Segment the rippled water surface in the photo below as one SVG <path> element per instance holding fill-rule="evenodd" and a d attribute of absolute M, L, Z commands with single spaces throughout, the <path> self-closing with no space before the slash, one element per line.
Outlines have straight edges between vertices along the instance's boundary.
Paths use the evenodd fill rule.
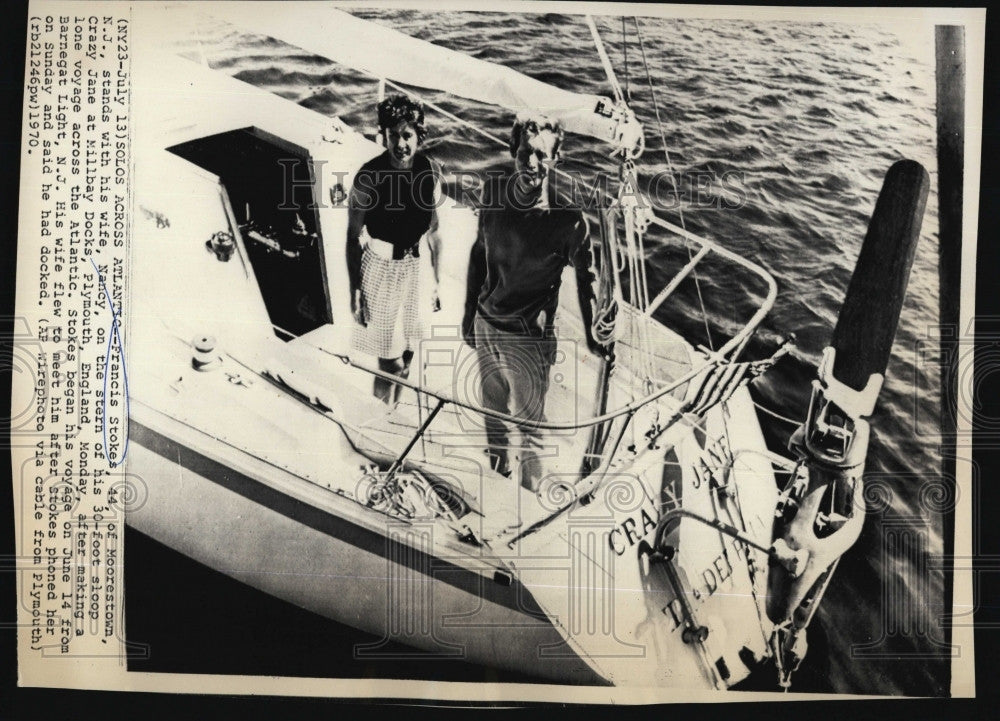
<path fill-rule="evenodd" d="M 621 18 L 602 18 L 598 23 L 620 80 L 632 93 L 632 105 L 647 127 L 647 150 L 639 166 L 643 179 L 668 169 L 663 138 L 672 169 L 688 180 L 700 172 L 727 181 L 710 185 L 700 201 L 680 204 L 685 226 L 771 269 L 779 285 L 779 298 L 748 352 L 759 357 L 790 331 L 798 335 L 798 350 L 755 384 L 759 402 L 794 418 L 803 417 L 820 352 L 829 339 L 885 172 L 898 158 L 918 159 L 931 173 L 931 192 L 888 377 L 873 424 L 876 433 L 868 463 L 869 479 L 884 489 L 857 545 L 845 556 L 818 615 L 811 651 L 796 689 L 927 695 L 948 693 L 947 660 L 936 658 L 937 614 L 944 610 L 942 579 L 923 568 L 924 557 L 897 543 L 900 534 L 919 539 L 925 554 L 942 551 L 941 499 L 935 492 L 941 461 L 936 442 L 920 433 L 936 427 L 939 398 L 935 366 L 918 361 L 916 345 L 937 322 L 937 219 L 932 37 L 904 39 L 896 27 L 819 23 L 640 19 L 641 35 L 663 126 L 660 138 L 635 27 L 629 18 L 623 47 Z M 610 90 L 586 25 L 580 17 L 408 11 L 366 11 L 357 14 L 481 59 L 497 62 L 570 90 L 606 95 Z M 223 27 L 200 45 L 212 66 L 322 113 L 335 114 L 364 132 L 373 132 L 376 84 L 361 74 L 268 38 L 244 35 Z M 431 114 L 429 149 L 448 171 L 499 167 L 510 162 L 504 151 L 440 115 Z M 710 267 L 698 277 L 713 326 L 721 334 L 747 313 L 738 278 L 710 275 Z M 424 97 L 502 137 L 512 121 L 510 113 L 428 91 Z M 565 144 L 565 168 L 588 173 L 613 170 L 598 143 L 571 135 Z M 671 306 L 672 319 L 699 343 L 706 342 L 696 294 L 690 289 Z M 782 444 L 790 428 L 765 418 L 769 440 Z M 675 223 L 682 221 L 676 202 L 660 214 Z M 887 621 L 885 595 L 897 600 L 904 594 Z M 893 622 L 904 632 L 884 639 Z"/>

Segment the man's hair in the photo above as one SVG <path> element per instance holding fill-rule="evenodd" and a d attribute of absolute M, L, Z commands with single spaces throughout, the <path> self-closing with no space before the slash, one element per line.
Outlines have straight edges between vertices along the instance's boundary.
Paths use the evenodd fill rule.
<path fill-rule="evenodd" d="M 418 141 L 422 141 L 426 135 L 425 120 L 423 104 L 404 95 L 399 94 L 386 97 L 377 105 L 379 131 L 383 133 L 402 122 L 410 123 L 416 131 Z"/>
<path fill-rule="evenodd" d="M 558 120 L 551 119 L 543 115 L 518 115 L 511 130 L 509 149 L 512 157 L 516 157 L 517 153 L 523 138 L 530 138 L 544 131 L 550 131 L 555 135 L 556 139 L 552 155 L 557 155 L 564 136 L 563 128 Z"/>

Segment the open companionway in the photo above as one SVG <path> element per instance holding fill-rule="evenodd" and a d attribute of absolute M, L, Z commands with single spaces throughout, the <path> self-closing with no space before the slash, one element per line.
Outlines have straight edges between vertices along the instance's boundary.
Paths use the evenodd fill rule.
<path fill-rule="evenodd" d="M 320 225 L 313 194 L 312 170 L 309 154 L 305 149 L 254 127 L 247 127 L 201 138 L 173 146 L 170 151 L 219 177 L 227 192 L 232 212 L 231 222 L 239 229 L 264 300 L 272 324 L 296 336 L 333 321 L 323 262 Z"/>

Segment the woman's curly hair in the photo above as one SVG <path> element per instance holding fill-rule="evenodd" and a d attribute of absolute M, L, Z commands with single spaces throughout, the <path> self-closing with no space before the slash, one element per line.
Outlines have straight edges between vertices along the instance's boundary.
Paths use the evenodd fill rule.
<path fill-rule="evenodd" d="M 423 104 L 404 95 L 393 95 L 385 98 L 377 105 L 379 131 L 383 133 L 402 122 L 406 122 L 414 127 L 417 135 L 418 141 L 422 142 L 427 132 L 424 123 L 425 118 Z"/>

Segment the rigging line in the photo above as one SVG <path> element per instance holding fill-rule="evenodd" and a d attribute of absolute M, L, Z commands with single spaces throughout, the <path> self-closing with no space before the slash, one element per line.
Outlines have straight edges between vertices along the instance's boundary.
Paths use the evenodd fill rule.
<path fill-rule="evenodd" d="M 506 148 L 509 147 L 509 141 L 504 140 L 493 134 L 480 128 L 476 125 L 446 110 L 442 107 L 422 96 L 398 84 L 391 80 L 379 78 L 380 81 L 384 80 L 385 84 L 392 87 L 431 108 L 464 126 Z"/>
<path fill-rule="evenodd" d="M 596 46 L 599 57 L 608 79 L 610 85 L 615 96 L 616 101 L 624 103 L 624 96 L 621 88 L 618 82 L 612 65 L 599 34 L 598 30 L 592 16 L 588 15 L 585 18 Z"/>
<path fill-rule="evenodd" d="M 626 37 L 625 32 L 625 17 L 622 15 L 622 38 L 625 61 L 624 74 L 626 86 L 624 95 L 614 73 L 613 66 L 608 56 L 594 21 L 588 14 L 585 18 L 592 35 L 596 48 L 617 102 L 622 105 L 627 105 L 626 98 L 630 98 Z M 635 255 L 630 258 L 629 266 L 630 276 L 630 290 L 631 302 L 637 306 L 641 304 L 641 293 L 645 283 L 645 268 L 640 264 L 640 270 L 635 268 Z M 631 253 L 635 250 L 628 228 L 626 228 L 626 240 Z M 626 178 L 622 175 L 619 179 L 624 183 Z M 622 172 L 628 166 L 622 165 Z"/>
<path fill-rule="evenodd" d="M 633 16 L 645 73 L 655 114 L 658 130 L 674 192 L 678 205 L 678 215 L 682 229 L 686 231 L 686 227 L 681 200 L 677 186 L 677 179 L 671 161 L 655 91 L 650 72 L 644 45 L 637 16 Z M 694 270 L 693 275 L 709 346 L 714 352 L 714 345 L 709 325 L 698 273 Z M 691 258 L 691 247 L 687 246 L 689 258 Z"/>
<path fill-rule="evenodd" d="M 411 98 L 422 102 L 425 106 L 434 110 L 465 127 L 492 141 L 505 149 L 509 149 L 509 141 L 501 138 L 483 129 L 471 122 L 445 109 L 427 98 L 388 79 L 384 79 L 385 84 L 403 93 Z M 555 166 L 549 168 L 552 174 L 561 176 L 572 183 L 579 183 L 591 190 L 601 190 L 597 186 Z M 378 77 L 367 71 L 363 71 L 374 77 Z"/>
<path fill-rule="evenodd" d="M 649 293 L 649 287 L 645 261 L 646 257 L 644 240 L 645 236 L 645 229 L 641 232 L 636 231 L 639 256 L 643 262 L 641 266 L 642 270 L 641 279 L 642 284 L 643 310 L 645 311 L 648 307 L 650 302 Z"/>
<path fill-rule="evenodd" d="M 657 124 L 657 128 L 663 149 L 675 196 L 678 202 L 678 211 L 681 227 L 686 230 L 681 204 L 668 147 L 654 87 L 649 70 L 644 44 L 639 27 L 638 19 L 634 17 L 634 21 L 644 69 Z"/>
<path fill-rule="evenodd" d="M 794 426 L 800 426 L 802 423 L 780 414 L 754 401 L 753 404 L 756 408 L 773 417 Z"/>
<path fill-rule="evenodd" d="M 450 119 L 492 141 L 504 148 L 509 148 L 509 140 L 504 140 L 469 121 L 444 109 L 439 105 L 389 79 L 379 78 L 380 82 L 397 90 L 412 98 L 421 102 L 426 106 L 440 113 Z M 595 186 L 586 182 L 557 167 L 552 167 L 550 172 L 562 176 L 573 183 L 581 182 L 592 190 Z"/>
<path fill-rule="evenodd" d="M 636 183 L 634 167 L 630 161 L 623 163 L 620 170 L 619 211 L 623 227 L 624 248 L 617 248 L 624 251 L 627 260 L 629 275 L 629 288 L 630 304 L 644 311 L 649 305 L 647 276 L 644 260 L 645 256 L 642 243 L 644 232 L 637 227 L 635 208 L 624 203 L 622 194 L 627 186 L 635 187 Z M 639 359 L 645 366 L 645 380 L 648 386 L 654 376 L 651 356 L 651 349 L 647 324 L 640 316 L 640 323 L 634 327 L 642 354 Z"/>
<path fill-rule="evenodd" d="M 480 128 L 476 125 L 446 110 L 439 105 L 412 91 L 388 79 L 380 78 L 380 85 L 387 85 L 392 87 L 412 98 L 421 102 L 426 106 L 438 112 L 454 121 L 491 140 L 502 147 L 508 148 L 510 143 Z M 573 183 L 582 182 L 569 173 L 553 166 L 551 172 L 564 177 Z M 596 33 L 596 27 L 592 26 L 592 31 Z M 613 70 L 611 78 L 613 79 Z M 645 270 L 643 266 L 643 275 Z"/>
<path fill-rule="evenodd" d="M 626 102 L 631 102 L 631 96 L 629 84 L 629 73 L 626 28 L 626 20 L 625 16 L 621 16 L 622 30 L 622 48 L 624 59 L 624 70 L 625 96 Z"/>

